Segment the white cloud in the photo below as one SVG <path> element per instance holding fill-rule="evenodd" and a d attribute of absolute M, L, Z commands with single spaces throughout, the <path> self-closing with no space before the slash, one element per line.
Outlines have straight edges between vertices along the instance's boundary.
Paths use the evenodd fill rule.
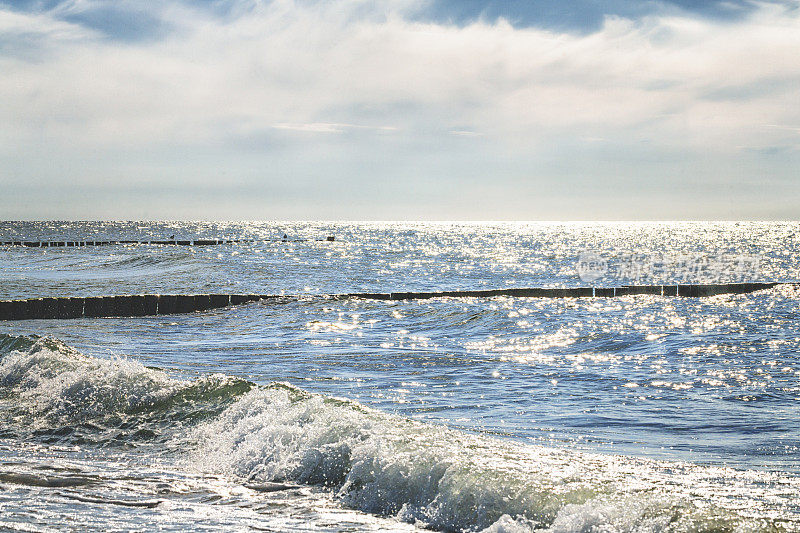
<path fill-rule="evenodd" d="M 3 58 L 2 109 L 4 123 L 15 130 L 75 140 L 76 126 L 86 142 L 151 142 L 158 139 L 211 140 L 237 124 L 256 129 L 282 124 L 332 125 L 359 123 L 364 110 L 381 123 L 451 131 L 457 123 L 493 135 L 528 140 L 573 134 L 637 136 L 667 143 L 710 145 L 720 149 L 730 142 L 747 143 L 753 128 L 766 123 L 800 123 L 793 82 L 776 94 L 769 91 L 776 80 L 800 81 L 800 18 L 792 12 L 765 7 L 743 23 L 724 23 L 674 18 L 656 18 L 635 22 L 610 17 L 601 31 L 587 36 L 561 35 L 534 29 L 515 29 L 503 23 L 456 27 L 408 22 L 396 13 L 384 18 L 363 15 L 364 3 L 348 1 L 307 5 L 280 0 L 227 22 L 176 5 L 162 14 L 181 30 L 167 40 L 130 47 L 92 38 L 91 32 L 42 16 L 0 12 L 0 29 L 36 34 L 50 53 L 41 63 Z M 723 88 L 750 85 L 754 93 L 747 99 L 713 99 L 705 96 Z M 770 142 L 760 134 L 752 143 Z"/>
<path fill-rule="evenodd" d="M 90 38 L 94 36 L 94 32 L 85 29 L 78 25 L 54 19 L 50 16 L 38 14 L 24 14 L 6 10 L 0 10 L 0 34 L 5 42 L 15 38 L 21 38 L 26 36 L 46 39 L 50 42 L 56 42 Z"/>
<path fill-rule="evenodd" d="M 522 174 L 537 175 L 530 158 L 539 153 L 548 157 L 582 144 L 633 152 L 646 143 L 648 152 L 661 148 L 671 153 L 713 153 L 734 158 L 739 151 L 779 146 L 797 151 L 800 116 L 796 87 L 800 81 L 800 11 L 766 4 L 738 23 L 671 17 L 653 17 L 635 21 L 609 17 L 600 31 L 587 35 L 562 34 L 536 29 L 516 29 L 506 23 L 477 23 L 462 27 L 411 21 L 408 16 L 419 2 L 369 2 L 350 0 L 313 3 L 278 0 L 235 11 L 238 15 L 222 18 L 175 3 L 161 7 L 159 16 L 176 31 L 160 41 L 120 44 L 50 15 L 28 15 L 0 9 L 0 32 L 6 40 L 23 34 L 35 41 L 41 53 L 35 58 L 0 52 L 0 141 L 21 153 L 47 147 L 76 157 L 88 150 L 145 150 L 168 146 L 219 146 L 291 131 L 318 133 L 362 132 L 348 149 L 353 158 L 376 149 L 371 137 L 392 130 L 392 150 L 381 145 L 387 157 L 409 164 L 418 148 L 402 144 L 425 138 L 429 144 L 441 141 L 440 153 L 451 149 L 446 138 L 471 136 L 510 159 L 519 158 Z M 475 150 L 462 143 L 445 157 L 475 157 Z M 291 143 L 317 142 L 297 137 Z"/>
<path fill-rule="evenodd" d="M 299 131 L 303 132 L 322 133 L 342 133 L 347 130 L 364 130 L 387 131 L 394 131 L 398 128 L 391 126 L 379 126 L 377 127 L 353 124 L 333 123 L 324 123 L 317 122 L 313 123 L 277 123 L 272 125 L 273 128 L 279 129 Z"/>

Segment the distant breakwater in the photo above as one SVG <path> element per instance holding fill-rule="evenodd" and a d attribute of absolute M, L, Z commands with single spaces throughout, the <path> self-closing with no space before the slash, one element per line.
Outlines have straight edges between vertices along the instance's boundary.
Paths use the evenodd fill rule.
<path fill-rule="evenodd" d="M 23 299 L 0 301 L 0 320 L 99 318 L 104 317 L 126 317 L 180 314 L 238 305 L 262 300 L 298 299 L 302 296 L 262 295 L 197 294 L 187 295 L 156 295 L 148 294 L 93 297 L 62 297 Z M 445 297 L 493 297 L 500 296 L 545 298 L 614 297 L 637 295 L 704 297 L 725 294 L 743 294 L 773 287 L 780 283 L 731 283 L 729 284 L 624 286 L 613 288 L 580 287 L 576 288 L 516 288 L 481 290 L 422 292 L 361 293 L 329 295 L 318 295 L 319 298 L 340 299 L 407 300 Z M 313 295 L 305 295 L 301 298 L 315 297 Z"/>
<path fill-rule="evenodd" d="M 123 245 L 164 245 L 187 246 L 203 246 L 248 243 L 273 242 L 308 242 L 310 239 L 295 239 L 283 238 L 281 239 L 206 239 L 184 240 L 117 240 L 95 241 L 86 240 L 78 241 L 0 241 L 0 245 L 11 246 L 18 246 L 34 248 L 55 247 L 77 247 Z M 335 236 L 329 236 L 324 239 L 314 239 L 318 242 L 335 242 Z"/>

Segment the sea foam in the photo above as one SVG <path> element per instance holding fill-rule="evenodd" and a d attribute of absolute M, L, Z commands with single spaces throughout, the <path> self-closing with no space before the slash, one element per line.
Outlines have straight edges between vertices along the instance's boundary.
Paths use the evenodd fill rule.
<path fill-rule="evenodd" d="M 444 531 L 517 532 L 521 531 L 600 532 L 779 531 L 781 522 L 766 518 L 768 509 L 748 514 L 747 508 L 774 497 L 768 487 L 775 482 L 769 475 L 681 463 L 658 462 L 640 458 L 594 454 L 532 445 L 455 430 L 377 411 L 352 401 L 322 396 L 279 382 L 264 387 L 217 373 L 187 382 L 127 359 L 102 359 L 86 356 L 52 338 L 1 336 L 0 343 L 0 416 L 5 425 L 18 431 L 33 430 L 45 435 L 71 435 L 77 426 L 82 443 L 126 442 L 134 434 L 161 441 L 187 468 L 226 476 L 245 485 L 276 482 L 314 486 L 330 491 L 344 506 Z M 795 479 L 781 481 L 783 490 L 798 487 Z M 785 522 L 789 530 L 797 524 Z"/>
<path fill-rule="evenodd" d="M 189 461 L 202 470 L 221 472 L 252 482 L 292 482 L 328 486 L 345 505 L 367 512 L 391 516 L 436 530 L 504 532 L 531 531 L 573 532 L 672 531 L 775 531 L 772 523 L 750 519 L 712 505 L 698 508 L 682 490 L 671 490 L 669 485 L 684 482 L 676 477 L 659 482 L 659 475 L 667 473 L 657 463 L 647 460 L 605 456 L 519 444 L 448 429 L 378 412 L 353 402 L 314 395 L 288 385 L 276 385 L 251 391 L 219 416 L 200 425 L 195 432 L 198 448 Z"/>
<path fill-rule="evenodd" d="M 249 382 L 220 374 L 213 374 L 191 381 L 174 379 L 162 371 L 145 367 L 140 363 L 127 358 L 103 359 L 87 356 L 55 339 L 48 338 L 5 336 L 0 345 L 0 400 L 4 400 L 3 417 L 29 430 L 40 431 L 86 426 L 106 429 L 123 426 L 129 429 L 157 422 L 171 433 L 185 422 L 217 414 L 235 398 L 255 386 Z M 156 435 L 153 431 L 147 430 L 142 435 Z"/>

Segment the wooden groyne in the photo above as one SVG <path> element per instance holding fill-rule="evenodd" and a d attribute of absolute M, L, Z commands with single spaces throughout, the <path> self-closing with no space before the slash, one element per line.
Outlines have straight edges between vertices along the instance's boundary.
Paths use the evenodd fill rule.
<path fill-rule="evenodd" d="M 248 302 L 271 299 L 300 298 L 274 295 L 236 294 L 202 294 L 198 295 L 129 295 L 94 297 L 64 297 L 24 299 L 0 301 L 0 320 L 53 319 L 121 317 L 179 314 L 243 304 Z M 725 294 L 743 294 L 773 287 L 779 283 L 734 283 L 730 284 L 628 286 L 612 288 L 579 287 L 575 288 L 514 288 L 487 290 L 422 292 L 357 293 L 323 296 L 327 298 L 344 299 L 406 300 L 445 297 L 492 297 L 499 296 L 544 298 L 615 297 L 635 295 L 675 296 L 684 297 L 704 297 Z"/>
<path fill-rule="evenodd" d="M 428 292 L 401 292 L 385 294 L 349 294 L 348 297 L 396 300 L 415 299 L 426 299 L 440 297 L 487 297 L 500 296 L 556 298 L 595 297 L 611 297 L 635 295 L 648 295 L 671 296 L 702 297 L 724 294 L 742 294 L 773 287 L 779 283 L 732 283 L 728 284 L 674 285 L 657 285 L 625 286 L 609 288 L 578 287 L 574 288 L 514 288 L 487 290 L 450 291 Z"/>
<path fill-rule="evenodd" d="M 251 239 L 206 239 L 184 240 L 121 240 L 89 241 L 89 240 L 77 241 L 0 241 L 0 245 L 11 246 L 18 246 L 34 248 L 57 247 L 77 247 L 123 245 L 163 245 L 186 246 L 202 246 L 236 244 L 270 242 L 308 242 L 308 239 L 292 239 L 284 238 L 282 239 L 257 240 Z M 324 239 L 315 239 L 319 242 L 331 242 L 335 241 L 335 236 L 329 236 Z"/>

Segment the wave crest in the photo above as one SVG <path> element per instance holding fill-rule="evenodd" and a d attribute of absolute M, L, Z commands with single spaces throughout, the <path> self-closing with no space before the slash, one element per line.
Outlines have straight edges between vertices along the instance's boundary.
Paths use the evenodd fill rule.
<path fill-rule="evenodd" d="M 183 381 L 172 378 L 162 371 L 145 367 L 141 363 L 124 358 L 106 360 L 87 356 L 55 339 L 38 337 L 5 337 L 0 343 L 0 397 L 5 405 L 0 414 L 12 425 L 48 435 L 74 436 L 76 427 L 96 430 L 125 429 L 124 435 L 115 434 L 116 439 L 134 434 L 147 439 L 163 433 L 150 425 L 157 424 L 173 433 L 184 421 L 196 421 L 219 413 L 234 400 L 254 387 L 252 383 L 220 374 L 214 374 L 192 381 Z"/>
<path fill-rule="evenodd" d="M 190 381 L 175 380 L 163 372 L 127 359 L 99 359 L 86 356 L 52 338 L 0 336 L 0 427 L 13 430 L 4 436 L 107 445 L 135 445 L 143 439 L 175 453 L 186 464 L 202 471 L 228 475 L 246 484 L 297 483 L 327 488 L 347 507 L 400 519 L 441 531 L 485 531 L 489 533 L 537 531 L 563 532 L 623 532 L 780 531 L 780 520 L 765 519 L 788 500 L 754 510 L 746 508 L 764 504 L 771 483 L 798 485 L 795 479 L 774 481 L 769 474 L 583 453 L 574 450 L 546 448 L 490 438 L 379 412 L 351 401 L 317 395 L 281 382 L 259 387 L 247 381 L 217 374 Z M 798 524 L 787 519 L 788 529 Z M 788 486 L 777 487 L 785 494 Z"/>
<path fill-rule="evenodd" d="M 711 507 L 699 509 L 688 496 L 636 478 L 636 468 L 654 468 L 647 460 L 601 456 L 515 444 L 422 423 L 368 409 L 356 403 L 314 395 L 287 385 L 275 385 L 251 391 L 214 419 L 204 422 L 193 433 L 198 448 L 188 461 L 200 470 L 226 473 L 248 482 L 290 482 L 328 486 L 346 506 L 368 512 L 391 516 L 437 530 L 502 532 L 537 531 L 566 532 L 683 531 L 776 531 L 768 522 L 746 519 L 736 513 Z"/>

